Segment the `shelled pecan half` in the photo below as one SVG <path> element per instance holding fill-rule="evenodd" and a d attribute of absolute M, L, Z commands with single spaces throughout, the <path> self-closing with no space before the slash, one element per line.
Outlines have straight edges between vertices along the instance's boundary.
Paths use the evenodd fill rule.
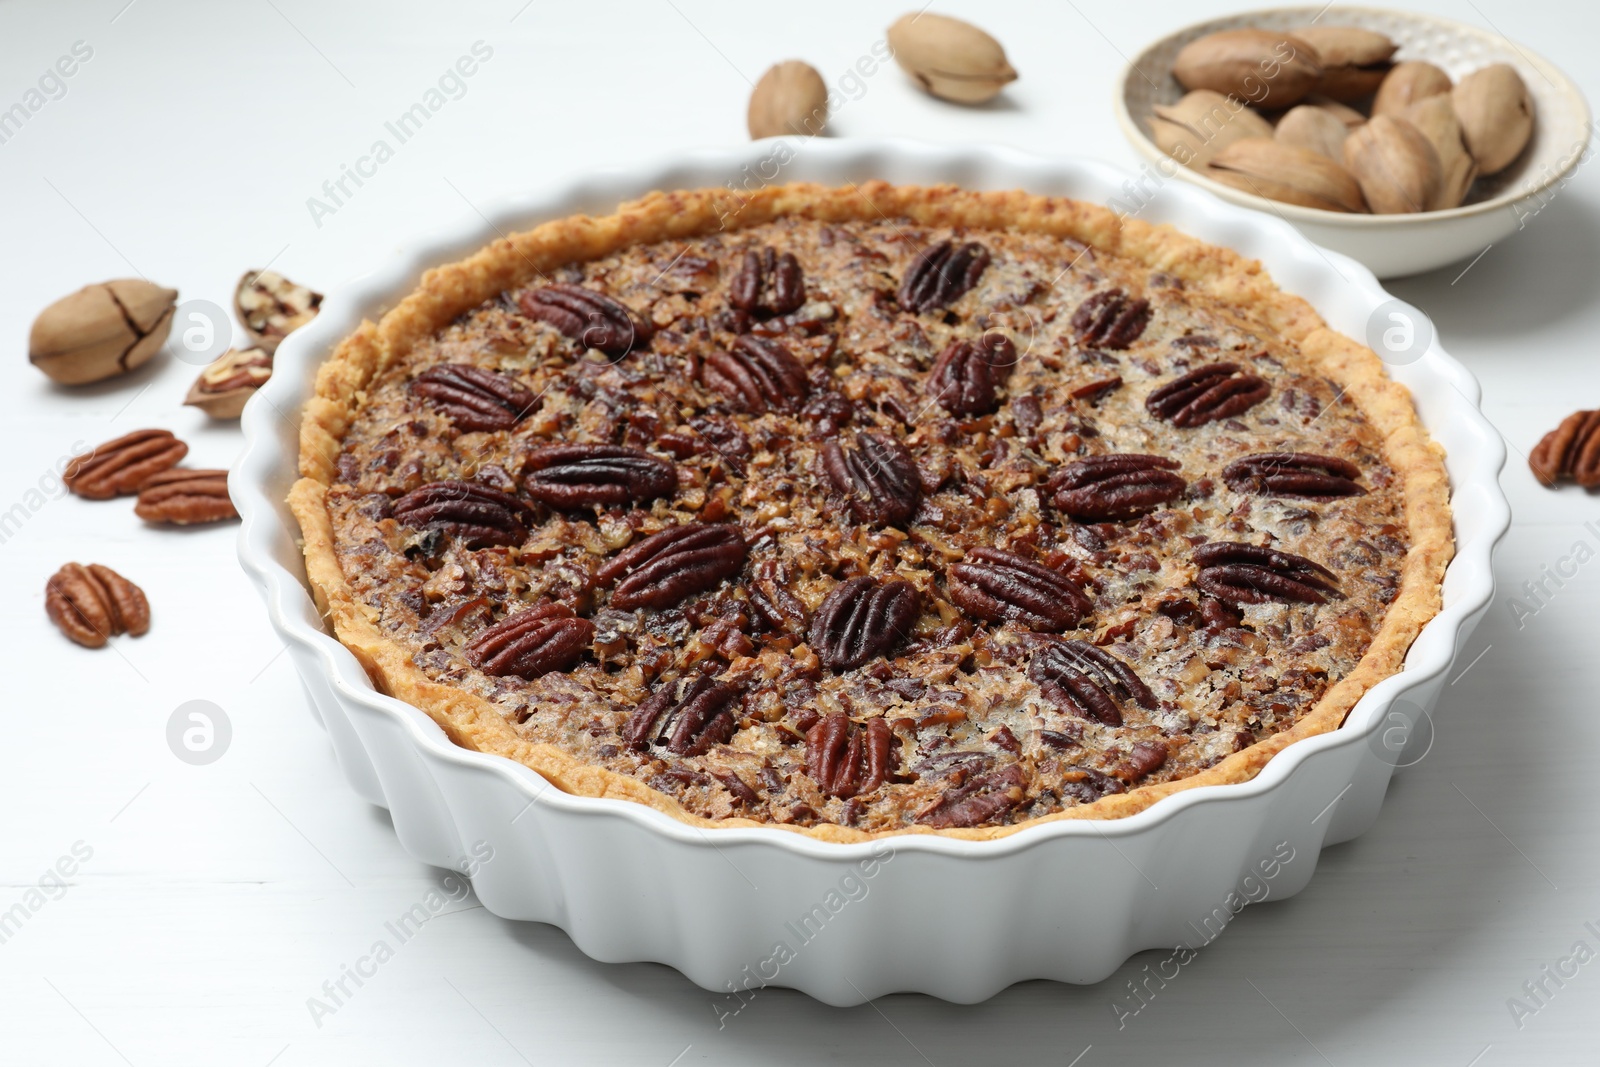
<path fill-rule="evenodd" d="M 701 381 L 709 388 L 728 398 L 737 409 L 755 415 L 768 410 L 792 412 L 798 409 L 810 391 L 804 367 L 785 345 L 773 339 L 744 334 L 737 337 L 728 350 L 714 350 L 706 354 L 702 362 Z"/>
<path fill-rule="evenodd" d="M 1142 298 L 1132 298 L 1120 287 L 1094 293 L 1078 306 L 1069 322 L 1082 347 L 1126 349 L 1141 336 L 1149 321 L 1151 314 L 1150 302 Z"/>
<path fill-rule="evenodd" d="M 622 731 L 623 741 L 635 751 L 645 751 L 654 743 L 677 755 L 698 756 L 714 745 L 728 741 L 736 729 L 734 713 L 742 696 L 740 688 L 702 674 L 691 679 L 677 678 L 659 684 L 655 691 L 633 711 Z"/>
<path fill-rule="evenodd" d="M 1187 486 L 1185 480 L 1174 472 L 1181 466 L 1176 461 L 1160 456 L 1131 453 L 1113 453 L 1090 457 L 1067 464 L 1048 479 L 1046 486 L 1052 505 L 1079 522 L 1100 522 L 1130 519 L 1149 512 L 1181 495 Z"/>
<path fill-rule="evenodd" d="M 63 481 L 71 492 L 83 498 L 101 500 L 134 493 L 154 475 L 175 465 L 187 454 L 188 446 L 168 431 L 159 428 L 135 431 L 97 446 L 89 452 L 71 459 L 63 472 Z"/>
<path fill-rule="evenodd" d="M 836 671 L 859 667 L 874 657 L 891 651 L 908 637 L 920 611 L 920 594 L 910 582 L 898 578 L 882 582 L 862 575 L 842 582 L 827 595 L 813 617 L 809 629 L 809 643 L 824 665 Z"/>
<path fill-rule="evenodd" d="M 146 596 L 139 587 L 110 568 L 99 564 L 82 565 L 74 562 L 66 564 L 47 581 L 45 603 L 47 614 L 64 635 L 79 645 L 90 648 L 103 647 L 111 636 L 126 633 L 137 636 L 147 633 L 150 623 L 150 610 Z"/>
<path fill-rule="evenodd" d="M 893 772 L 890 765 L 893 734 L 888 722 L 881 717 L 873 717 L 862 723 L 853 722 L 845 712 L 832 712 L 818 720 L 806 731 L 805 771 L 825 794 L 844 799 L 871 792 L 890 778 Z"/>
<path fill-rule="evenodd" d="M 1231 363 L 1215 363 L 1200 367 L 1156 389 L 1147 397 L 1146 408 L 1153 415 L 1167 420 L 1180 427 L 1193 427 L 1237 415 L 1253 407 L 1270 394 L 1270 385 L 1259 376 L 1242 371 L 1238 365 Z"/>
<path fill-rule="evenodd" d="M 998 331 L 988 331 L 975 340 L 954 340 L 941 351 L 928 376 L 926 385 L 927 393 L 953 415 L 971 417 L 992 413 L 997 407 L 996 393 L 1018 361 L 1016 346 L 1007 335 Z"/>
<path fill-rule="evenodd" d="M 525 314 L 552 326 L 569 338 L 580 342 L 584 347 L 598 350 L 615 360 L 647 344 L 654 330 L 645 318 L 607 294 L 575 284 L 555 283 L 536 289 L 523 291 L 518 298 L 518 305 Z"/>
<path fill-rule="evenodd" d="M 1544 436 L 1529 455 L 1530 468 L 1541 483 L 1551 487 L 1563 479 L 1570 479 L 1586 489 L 1600 486 L 1600 410 L 1577 411 L 1565 419 L 1558 427 Z"/>
<path fill-rule="evenodd" d="M 528 413 L 535 401 L 534 393 L 506 374 L 468 364 L 444 364 L 427 368 L 410 383 L 411 391 L 432 401 L 458 428 L 468 431 L 496 431 L 509 429 Z"/>
<path fill-rule="evenodd" d="M 239 517 L 228 493 L 226 470 L 171 468 L 151 476 L 140 489 L 134 510 L 136 515 L 147 522 L 189 525 L 221 521 Z"/>
<path fill-rule="evenodd" d="M 1014 763 L 999 769 L 975 776 L 948 790 L 931 805 L 917 814 L 916 822 L 935 829 L 965 828 L 983 825 L 1018 806 L 1026 796 L 1028 777 L 1026 770 L 1019 764 Z"/>
<path fill-rule="evenodd" d="M 524 486 L 529 496 L 549 506 L 567 510 L 591 506 L 618 507 L 641 504 L 657 498 L 670 497 L 677 488 L 677 468 L 672 462 L 638 448 L 592 444 L 568 444 L 541 448 L 529 454 L 527 463 L 530 473 L 525 477 Z"/>
<path fill-rule="evenodd" d="M 1028 669 L 1028 678 L 1038 684 L 1043 695 L 1057 706 L 1109 726 L 1119 726 L 1123 724 L 1122 704 L 1129 701 L 1149 711 L 1157 707 L 1154 694 L 1127 664 L 1103 649 L 1082 640 L 1053 641 L 1036 651 Z"/>
<path fill-rule="evenodd" d="M 595 580 L 602 585 L 615 583 L 610 596 L 610 605 L 622 609 L 670 607 L 687 597 L 711 589 L 741 571 L 748 551 L 740 528 L 734 525 L 693 523 L 667 528 L 624 549 L 596 571 Z"/>
<path fill-rule="evenodd" d="M 947 307 L 975 286 L 991 260 L 991 253 L 982 245 L 972 241 L 958 245 L 953 240 L 945 240 L 918 253 L 907 269 L 897 294 L 898 303 L 905 310 L 916 313 Z"/>
<path fill-rule="evenodd" d="M 1364 494 L 1366 490 L 1354 480 L 1361 476 L 1360 468 L 1349 460 L 1306 453 L 1280 452 L 1249 455 L 1229 463 L 1222 471 L 1223 481 L 1235 491 L 1263 495 L 1326 499 Z"/>
<path fill-rule="evenodd" d="M 394 519 L 404 525 L 414 527 L 434 527 L 449 536 L 457 537 L 467 548 L 517 544 L 524 540 L 533 517 L 532 508 L 517 497 L 486 486 L 460 481 L 441 481 L 426 484 L 394 501 L 392 511 Z"/>
<path fill-rule="evenodd" d="M 859 522 L 876 525 L 899 525 L 910 519 L 920 503 L 922 490 L 914 460 L 903 444 L 891 437 L 876 432 L 858 432 L 847 441 L 833 439 L 825 444 L 822 456 L 824 470 L 835 489 L 844 496 L 851 512 Z"/>
<path fill-rule="evenodd" d="M 565 605 L 547 602 L 512 614 L 479 633 L 463 647 L 468 663 L 493 676 L 515 675 L 528 679 L 569 668 L 589 646 L 595 631 L 594 623 L 578 617 Z"/>
<path fill-rule="evenodd" d="M 806 292 L 803 273 L 796 257 L 790 252 L 779 253 L 770 247 L 746 250 L 740 260 L 740 266 L 729 285 L 729 301 L 733 306 L 754 316 L 769 317 L 788 314 L 804 305 Z"/>
<path fill-rule="evenodd" d="M 1196 547 L 1192 556 L 1198 568 L 1194 583 L 1198 588 L 1221 601 L 1236 606 L 1264 603 L 1273 600 L 1318 604 L 1340 594 L 1336 576 L 1325 567 L 1301 556 L 1266 547 L 1236 542 L 1210 542 Z"/>
<path fill-rule="evenodd" d="M 1060 573 L 1016 554 L 993 548 L 979 547 L 968 551 L 965 558 L 948 568 L 947 577 L 950 600 L 972 617 L 988 622 L 1013 622 L 1041 632 L 1061 632 L 1076 626 L 1092 611 L 1092 603 L 1079 586 Z"/>

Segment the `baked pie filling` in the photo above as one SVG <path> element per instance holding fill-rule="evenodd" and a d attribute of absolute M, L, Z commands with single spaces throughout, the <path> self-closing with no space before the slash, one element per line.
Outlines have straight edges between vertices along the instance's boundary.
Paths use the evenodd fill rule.
<path fill-rule="evenodd" d="M 458 742 L 525 760 L 571 791 L 644 800 L 683 818 L 829 828 L 833 838 L 918 829 L 993 833 L 1056 814 L 1123 814 L 1184 783 L 1245 778 L 1292 737 L 1335 727 L 1362 690 L 1396 668 L 1417 627 L 1435 612 L 1449 538 L 1442 469 L 1400 389 L 1386 381 L 1371 354 L 1338 336 L 1234 254 L 1065 200 L 881 186 L 852 191 L 788 186 L 730 225 L 684 226 L 716 193 L 657 196 L 622 210 L 599 239 L 577 219 L 518 237 L 424 280 L 423 294 L 347 343 L 319 384 L 296 498 L 317 590 L 380 686 L 431 711 Z M 542 265 L 576 244 L 593 253 Z"/>

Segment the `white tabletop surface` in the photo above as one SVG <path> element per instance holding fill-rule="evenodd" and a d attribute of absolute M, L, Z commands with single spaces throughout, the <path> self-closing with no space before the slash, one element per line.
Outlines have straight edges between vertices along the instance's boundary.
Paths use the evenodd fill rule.
<path fill-rule="evenodd" d="M 404 853 L 385 816 L 348 789 L 235 557 L 232 525 L 177 532 L 143 526 L 127 506 L 60 495 L 50 471 L 73 450 L 143 426 L 169 427 L 192 444 L 191 462 L 227 466 L 240 446 L 237 430 L 180 405 L 196 368 L 167 357 L 124 380 L 72 391 L 53 387 L 23 358 L 28 325 L 39 308 L 86 283 L 139 274 L 224 305 L 240 272 L 266 264 L 323 289 L 362 271 L 401 240 L 472 211 L 472 203 L 639 154 L 741 142 L 749 82 L 774 60 L 801 55 L 834 81 L 908 4 L 860 0 L 778 5 L 690 0 L 391 3 L 12 0 L 0 7 L 0 108 L 19 102 L 61 55 L 93 50 L 1 145 L 0 332 L 7 340 L 0 400 L 0 511 L 24 507 L 0 546 L 9 610 L 0 613 L 6 698 L 0 719 L 0 947 L 0 1063 L 19 1064 L 624 1063 L 646 1065 L 753 1062 L 1370 1064 L 1594 1063 L 1600 960 L 1557 984 L 1542 976 L 1581 942 L 1600 952 L 1600 850 L 1594 789 L 1597 728 L 1600 499 L 1535 485 L 1524 452 L 1568 410 L 1600 403 L 1600 180 L 1588 166 L 1535 218 L 1459 277 L 1460 266 L 1391 286 L 1431 315 L 1447 348 L 1484 381 L 1487 413 L 1510 443 L 1504 483 L 1518 518 L 1497 559 L 1502 595 L 1465 651 L 1437 712 L 1434 750 L 1395 781 L 1378 825 L 1360 840 L 1327 850 L 1312 885 L 1294 899 L 1252 907 L 1120 1030 L 1113 1003 L 1151 954 L 1097 988 L 1028 982 L 972 1008 L 905 995 L 842 1011 L 773 989 L 719 1030 L 712 997 L 664 966 L 593 964 L 555 927 L 502 921 L 466 897 L 406 945 L 334 1013 L 315 1017 L 307 1003 L 443 876 Z M 978 21 L 1002 40 L 1023 77 L 991 108 L 957 109 L 920 96 L 893 67 L 875 74 L 835 116 L 837 135 L 990 141 L 1135 165 L 1111 118 L 1110 94 L 1122 57 L 1165 30 L 1228 8 L 1228 3 L 1038 3 L 950 0 L 939 8 Z M 46 621 L 44 580 L 66 560 L 106 562 L 143 584 L 155 609 L 150 635 L 92 653 L 66 643 Z M 1502 31 L 1558 63 L 1600 100 L 1600 8 L 1529 0 L 1431 0 L 1416 6 Z M 306 206 L 480 40 L 492 53 L 426 126 L 330 215 Z M 165 736 L 174 709 L 198 698 L 222 707 L 233 729 L 226 753 L 206 767 L 176 759 Z M 1520 620 L 1508 598 L 1582 543 L 1584 564 Z M 1551 996 L 1529 1001 L 1523 983 L 1542 980 Z"/>

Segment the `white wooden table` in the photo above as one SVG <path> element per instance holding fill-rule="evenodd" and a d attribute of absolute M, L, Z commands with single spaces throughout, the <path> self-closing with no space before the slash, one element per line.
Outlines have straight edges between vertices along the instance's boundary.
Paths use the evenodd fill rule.
<path fill-rule="evenodd" d="M 1027 983 L 973 1008 L 902 995 L 843 1012 L 770 990 L 719 1030 L 712 997 L 663 966 L 593 964 L 555 928 L 499 921 L 463 890 L 444 913 L 402 944 L 384 926 L 444 881 L 402 852 L 385 817 L 348 790 L 236 560 L 230 526 L 171 533 L 143 527 L 128 506 L 61 496 L 51 470 L 75 449 L 141 426 L 168 426 L 192 444 L 192 463 L 228 465 L 238 432 L 179 405 L 196 369 L 170 358 L 126 380 L 69 392 L 51 387 L 23 358 L 28 323 L 44 304 L 89 282 L 139 274 L 224 305 L 240 272 L 267 264 L 324 289 L 366 269 L 404 238 L 472 212 L 474 202 L 638 154 L 741 140 L 748 80 L 778 59 L 801 55 L 836 80 L 908 3 L 855 2 L 776 6 L 701 0 L 431 4 L 14 0 L 0 8 L 0 109 L 22 102 L 28 115 L 0 141 L 5 216 L 0 312 L 7 349 L 0 400 L 0 560 L 10 609 L 0 614 L 6 698 L 0 727 L 0 1063 L 145 1064 L 927 1062 L 1148 1063 L 1422 1063 L 1443 1065 L 1593 1062 L 1600 964 L 1561 963 L 1579 941 L 1600 952 L 1595 776 L 1600 499 L 1536 487 L 1522 454 L 1573 407 L 1600 405 L 1600 182 L 1588 166 L 1520 233 L 1476 262 L 1392 286 L 1431 315 L 1447 347 L 1484 381 L 1487 412 L 1511 444 L 1505 483 L 1518 519 L 1498 558 L 1502 596 L 1466 651 L 1437 714 L 1434 750 L 1397 780 L 1377 828 L 1326 855 L 1312 886 L 1294 900 L 1251 908 L 1118 1029 L 1117 999 L 1158 955 L 1136 958 L 1098 988 Z M 1227 9 L 1227 2 L 1063 5 L 951 0 L 940 8 L 976 19 L 1003 40 L 1022 78 L 995 107 L 961 111 L 920 97 L 892 67 L 850 86 L 833 124 L 838 135 L 991 141 L 1134 164 L 1111 119 L 1112 82 L 1125 54 L 1165 29 Z M 65 560 L 107 562 L 144 585 L 155 608 L 152 633 L 91 654 L 60 639 L 41 610 L 44 579 Z M 1600 100 L 1600 12 L 1550 1 L 1432 0 L 1419 6 L 1502 30 L 1561 64 Z M 178 705 L 198 698 L 222 708 L 232 732 L 221 759 L 198 767 L 174 757 L 166 727 Z M 401 145 L 385 128 L 435 88 L 440 107 Z M 1557 567 L 1570 571 L 1519 618 L 1507 600 Z M 79 42 L 93 53 L 58 82 L 43 76 Z M 446 76 L 481 41 L 472 77 Z M 346 166 L 368 172 L 332 201 Z M 382 939 L 394 950 L 382 964 L 360 963 Z M 393 157 L 360 162 L 384 138 Z"/>

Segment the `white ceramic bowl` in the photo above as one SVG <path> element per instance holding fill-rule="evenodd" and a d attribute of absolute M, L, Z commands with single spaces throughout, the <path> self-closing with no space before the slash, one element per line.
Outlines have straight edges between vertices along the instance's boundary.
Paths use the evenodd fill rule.
<path fill-rule="evenodd" d="M 1414 274 L 1467 259 L 1516 232 L 1560 191 L 1567 174 L 1587 155 L 1591 131 L 1590 111 L 1581 90 L 1554 65 L 1496 32 L 1429 15 L 1372 8 L 1309 6 L 1248 12 L 1195 24 L 1158 40 L 1136 55 L 1123 71 L 1114 100 L 1118 122 L 1133 147 L 1148 160 L 1149 172 L 1190 182 L 1236 204 L 1273 213 L 1291 222 L 1315 243 L 1358 259 L 1382 279 Z M 1285 30 L 1308 25 L 1315 18 L 1319 25 L 1351 25 L 1384 33 L 1401 46 L 1396 59 L 1422 59 L 1441 67 L 1455 79 L 1489 64 L 1506 62 L 1518 71 L 1535 102 L 1536 118 L 1531 143 L 1508 169 L 1477 183 L 1466 203 L 1452 210 L 1397 215 L 1355 215 L 1275 202 L 1214 181 L 1168 157 L 1151 139 L 1148 124 L 1154 106 L 1175 102 L 1185 93 L 1171 73 L 1177 51 L 1194 39 L 1222 30 L 1249 26 Z"/>
<path fill-rule="evenodd" d="M 768 160 L 791 156 L 777 180 L 941 182 L 1107 201 L 1129 175 L 1096 162 L 1045 159 L 1002 148 L 954 148 L 899 142 L 818 141 L 774 155 L 776 142 L 684 155 L 504 202 L 455 232 L 419 243 L 326 298 L 319 318 L 282 343 L 273 377 L 243 413 L 246 449 L 229 482 L 243 520 L 239 548 L 353 787 L 365 798 L 389 809 L 402 845 L 423 862 L 454 867 L 473 857 L 478 897 L 496 915 L 557 924 L 596 960 L 666 962 L 711 991 L 773 983 L 797 988 L 833 1005 L 850 1005 L 893 991 L 920 991 L 962 1003 L 978 1001 L 1021 979 L 1046 978 L 1081 983 L 1100 981 L 1134 952 L 1215 937 L 1239 899 L 1291 895 L 1307 884 L 1322 846 L 1355 837 L 1372 824 L 1401 753 L 1385 748 L 1433 704 L 1457 650 L 1493 596 L 1491 552 L 1510 519 L 1496 476 L 1505 456 L 1499 436 L 1479 413 L 1476 380 L 1436 345 L 1394 373 L 1415 391 L 1423 419 L 1448 452 L 1459 551 L 1444 581 L 1444 610 L 1420 634 L 1401 673 L 1374 686 L 1339 730 L 1293 744 L 1246 784 L 1186 790 L 1116 822 L 1059 821 L 984 843 L 920 835 L 855 845 L 828 844 L 772 828 L 702 831 L 635 803 L 564 795 L 521 764 L 456 747 L 427 714 L 375 691 L 356 659 L 325 631 L 305 585 L 295 523 L 283 502 L 296 470 L 298 417 L 320 362 L 338 339 L 413 287 L 424 268 L 459 257 L 504 233 L 576 212 L 603 213 L 649 190 L 745 183 Z M 1263 260 L 1282 286 L 1309 299 L 1334 326 L 1357 337 L 1388 296 L 1368 271 L 1342 256 L 1317 250 L 1285 224 L 1174 183 L 1147 208 L 1146 216 Z"/>

